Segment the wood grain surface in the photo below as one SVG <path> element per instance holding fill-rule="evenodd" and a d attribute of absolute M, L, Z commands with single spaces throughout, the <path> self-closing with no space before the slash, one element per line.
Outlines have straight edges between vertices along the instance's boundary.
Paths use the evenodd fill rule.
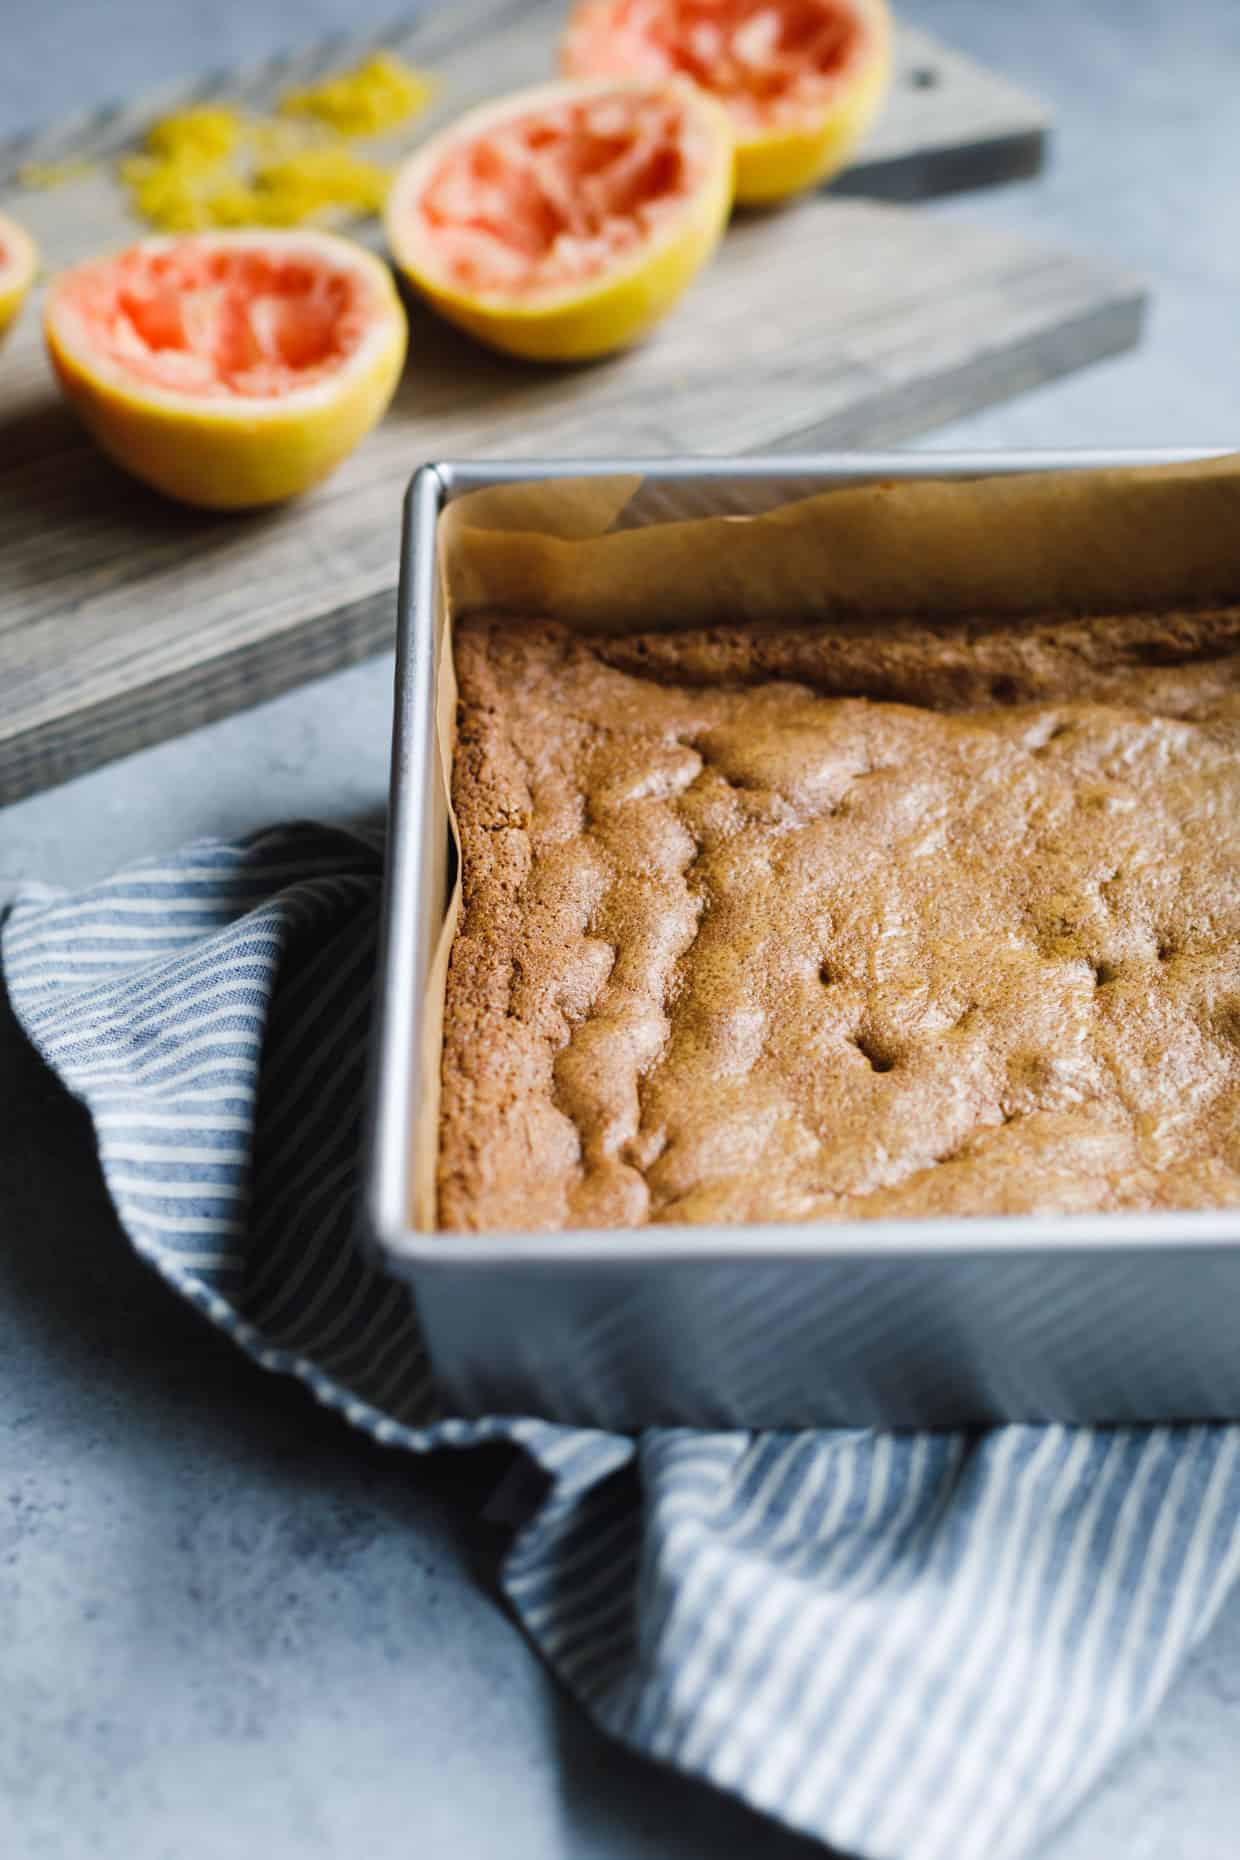
<path fill-rule="evenodd" d="M 1085 260 L 1029 248 L 1023 240 L 899 207 L 826 195 L 735 223 L 715 264 L 645 347 L 607 363 L 558 371 L 493 358 L 411 305 L 412 356 L 391 416 L 332 481 L 278 512 L 221 518 L 179 510 L 122 476 L 93 450 L 56 397 L 42 353 L 36 314 L 26 313 L 0 363 L 0 804 L 382 649 L 391 637 L 401 494 L 415 467 L 434 457 L 745 451 L 893 442 L 1128 346 L 1139 332 L 1144 300 L 1136 283 Z M 990 174 L 1037 161 L 1044 124 L 1036 105 L 917 34 L 905 33 L 890 112 L 846 185 L 891 194 L 900 169 L 910 192 L 959 183 L 991 150 Z M 440 112 L 545 72 L 561 9 L 542 0 L 469 0 L 383 37 L 443 73 Z M 67 187 L 22 195 L 17 205 L 53 267 L 133 232 L 106 166 Z M 105 155 L 125 145 L 154 111 L 185 100 L 182 90 L 7 146 L 7 162 Z M 212 79 L 193 90 L 263 103 L 285 85 L 357 57 L 358 45 L 337 41 L 239 80 Z"/>
<path fill-rule="evenodd" d="M 289 88 L 344 66 L 381 44 L 434 71 L 441 81 L 433 104 L 398 142 L 410 143 L 495 92 L 546 81 L 553 73 L 556 41 L 567 11 L 567 0 L 451 0 L 451 4 L 407 16 L 364 38 L 331 37 L 245 71 L 222 69 L 201 78 L 111 105 L 36 132 L 0 141 L 0 190 L 12 188 L 24 164 L 104 160 L 131 145 L 152 119 L 169 110 L 216 98 L 263 110 Z M 999 182 L 1036 172 L 1044 157 L 1049 120 L 1044 105 L 1001 77 L 915 28 L 899 26 L 890 103 L 849 172 L 835 184 L 835 191 L 906 200 Z M 79 184 L 64 191 L 61 211 L 49 203 L 49 258 L 61 263 L 56 241 L 63 225 L 68 232 L 87 198 L 112 220 L 124 211 L 116 190 L 105 176 L 102 190 L 79 194 Z"/>

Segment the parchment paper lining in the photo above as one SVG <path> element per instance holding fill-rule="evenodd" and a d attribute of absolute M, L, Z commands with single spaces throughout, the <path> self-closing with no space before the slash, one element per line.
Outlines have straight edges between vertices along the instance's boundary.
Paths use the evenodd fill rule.
<path fill-rule="evenodd" d="M 434 1228 L 444 999 L 450 951 L 460 909 L 459 838 L 450 798 L 458 698 L 450 635 L 455 619 L 478 611 L 555 619 L 588 632 L 663 631 L 732 623 L 928 618 L 1150 613 L 1240 600 L 1240 454 L 1202 462 L 1124 470 L 1036 473 L 965 480 L 900 480 L 828 490 L 756 516 L 720 516 L 632 525 L 625 521 L 642 482 L 633 477 L 545 480 L 478 491 L 450 503 L 438 524 L 436 615 L 436 724 L 444 819 L 458 852 L 458 870 L 429 972 L 422 1057 L 424 1088 L 413 1131 L 412 1212 L 415 1228 Z"/>

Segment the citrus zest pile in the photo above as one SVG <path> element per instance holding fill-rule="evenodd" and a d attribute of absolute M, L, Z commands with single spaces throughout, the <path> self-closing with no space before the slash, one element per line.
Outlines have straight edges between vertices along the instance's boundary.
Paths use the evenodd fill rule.
<path fill-rule="evenodd" d="M 425 107 L 434 89 L 430 79 L 391 54 L 376 54 L 356 68 L 284 98 L 277 117 L 253 118 L 225 105 L 201 105 L 169 116 L 151 126 L 141 152 L 122 159 L 118 168 L 136 213 L 150 225 L 173 232 L 248 225 L 283 227 L 300 225 L 334 212 L 375 213 L 381 208 L 390 179 L 389 168 L 347 146 L 347 138 L 384 133 L 407 122 Z"/>
<path fill-rule="evenodd" d="M 148 155 L 172 162 L 196 163 L 204 167 L 225 159 L 237 149 L 243 134 L 243 118 L 235 108 L 222 105 L 202 105 L 175 114 L 153 124 L 146 134 L 145 145 Z"/>
<path fill-rule="evenodd" d="M 699 179 L 709 154 L 675 99 L 659 91 L 630 97 L 622 94 L 585 98 L 499 124 L 493 131 L 451 145 L 433 173 L 416 207 L 433 242 L 436 264 L 454 284 L 469 291 L 557 289 L 590 278 L 639 245 L 686 200 Z"/>
<path fill-rule="evenodd" d="M 96 165 L 93 161 L 83 158 L 75 158 L 62 161 L 45 163 L 35 162 L 25 164 L 17 170 L 16 181 L 21 188 L 33 191 L 49 191 L 84 178 L 93 172 Z"/>
<path fill-rule="evenodd" d="M 428 75 L 409 66 L 393 54 L 380 52 L 371 56 L 353 70 L 338 74 L 317 84 L 288 93 L 280 103 L 281 114 L 313 118 L 346 137 L 379 135 L 404 124 L 426 107 L 434 92 L 434 82 Z"/>

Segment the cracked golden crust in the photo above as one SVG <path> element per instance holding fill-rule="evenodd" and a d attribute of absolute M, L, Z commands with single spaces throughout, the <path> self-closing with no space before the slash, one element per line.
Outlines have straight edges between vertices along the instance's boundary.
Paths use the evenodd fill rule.
<path fill-rule="evenodd" d="M 464 622 L 455 637 L 460 706 L 453 788 L 462 841 L 464 906 L 447 980 L 438 1189 L 443 1227 L 485 1229 L 1210 1206 L 1240 1202 L 1240 674 L 1240 608 L 1186 614 L 1055 621 L 742 629 L 600 638 L 542 622 Z"/>

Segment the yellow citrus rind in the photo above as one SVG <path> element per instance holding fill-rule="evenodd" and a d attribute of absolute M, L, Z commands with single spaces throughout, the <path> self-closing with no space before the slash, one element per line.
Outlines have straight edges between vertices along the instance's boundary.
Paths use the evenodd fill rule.
<path fill-rule="evenodd" d="M 879 113 L 891 82 L 893 26 L 887 0 L 846 0 L 864 31 L 863 49 L 853 65 L 840 76 L 833 95 L 794 112 L 774 113 L 766 125 L 734 124 L 736 145 L 735 200 L 741 206 L 771 205 L 824 183 L 848 163 Z M 569 77 L 605 68 L 581 50 L 608 15 L 609 0 L 582 0 L 570 16 L 560 46 L 560 67 Z"/>
<path fill-rule="evenodd" d="M 366 332 L 359 347 L 326 379 L 265 398 L 207 399 L 124 378 L 93 353 L 75 319 L 64 311 L 65 291 L 75 272 L 64 273 L 50 291 L 44 314 L 44 332 L 51 361 L 64 394 L 98 444 L 115 462 L 160 492 L 190 505 L 223 510 L 269 505 L 299 495 L 330 474 L 381 419 L 393 395 L 407 352 L 407 323 L 389 268 L 358 244 L 328 232 L 248 231 L 193 234 L 194 245 L 232 249 L 247 243 L 262 251 L 281 249 L 363 274 L 371 288 Z M 179 243 L 173 238 L 143 240 L 139 246 L 153 252 Z"/>
<path fill-rule="evenodd" d="M 869 54 L 836 101 L 815 118 L 738 138 L 736 153 L 736 201 L 743 205 L 771 204 L 824 183 L 846 166 L 878 115 L 889 88 L 891 72 L 891 34 L 889 17 L 883 0 L 867 0 L 863 8 L 872 34 Z"/>
<path fill-rule="evenodd" d="M 2 341 L 21 310 L 36 274 L 38 257 L 34 242 L 19 224 L 6 215 L 0 214 L 0 341 Z"/>
<path fill-rule="evenodd" d="M 399 169 L 390 190 L 384 218 L 389 247 L 397 267 L 413 287 L 446 318 L 491 347 L 526 360 L 565 363 L 596 359 L 637 343 L 670 310 L 715 251 L 731 213 L 734 180 L 733 135 L 727 112 L 705 93 L 675 81 L 657 83 L 608 79 L 561 81 L 516 94 L 474 110 L 424 145 Z M 711 154 L 703 180 L 672 219 L 643 246 L 584 281 L 522 301 L 520 295 L 498 291 L 474 294 L 445 283 L 414 229 L 413 206 L 450 144 L 479 137 L 512 118 L 627 89 L 647 92 L 672 89 L 695 122 L 706 130 Z"/>

